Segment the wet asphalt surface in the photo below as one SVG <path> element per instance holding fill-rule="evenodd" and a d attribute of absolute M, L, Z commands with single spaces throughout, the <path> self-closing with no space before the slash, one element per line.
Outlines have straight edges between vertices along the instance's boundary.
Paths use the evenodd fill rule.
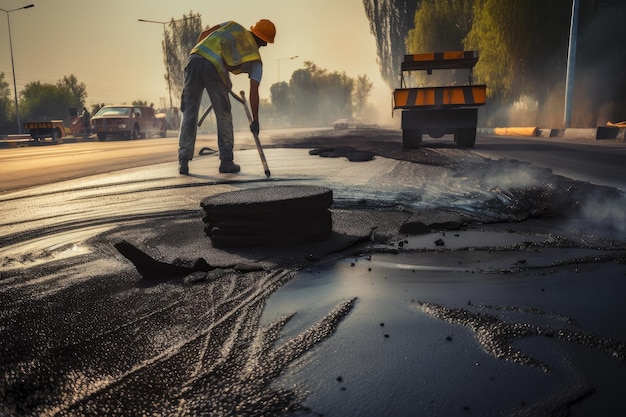
<path fill-rule="evenodd" d="M 265 179 L 253 146 L 235 153 L 243 173 L 236 175 L 217 175 L 217 159 L 214 154 L 192 160 L 190 177 L 177 176 L 175 164 L 134 169 L 1 195 L 0 305 L 0 416 L 249 416 L 568 415 L 616 415 L 622 411 L 621 390 L 626 380 L 626 307 L 622 306 L 626 275 L 626 235 L 623 220 L 624 195 L 620 190 L 574 181 L 528 163 L 488 159 L 450 145 L 436 145 L 405 152 L 399 144 L 396 131 L 370 130 L 275 139 L 265 150 L 273 177 Z M 320 242 L 219 249 L 205 236 L 201 200 L 235 190 L 304 184 L 333 189 L 332 235 Z M 184 268 L 204 259 L 211 268 L 184 276 L 167 275 L 144 277 L 114 246 L 122 241 L 129 242 L 156 261 Z"/>

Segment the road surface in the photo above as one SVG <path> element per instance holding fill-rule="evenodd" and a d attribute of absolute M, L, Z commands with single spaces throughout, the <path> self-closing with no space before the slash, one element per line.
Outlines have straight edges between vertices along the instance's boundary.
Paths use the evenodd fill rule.
<path fill-rule="evenodd" d="M 177 157 L 177 138 L 169 137 L 132 141 L 112 140 L 104 142 L 85 142 L 56 145 L 23 147 L 0 150 L 0 191 L 7 191 L 124 169 L 175 161 Z M 495 159 L 509 158 L 524 161 L 552 169 L 555 174 L 603 185 L 625 188 L 626 177 L 624 173 L 623 162 L 626 155 L 625 143 L 610 141 L 566 140 L 539 138 L 519 138 L 488 136 L 479 136 L 474 152 Z M 301 142 L 294 145 L 292 138 L 305 133 L 304 129 L 267 131 L 261 137 L 264 147 L 281 146 L 302 146 Z M 217 150 L 216 135 L 199 135 L 196 147 L 196 153 L 204 147 Z M 449 136 L 438 140 L 426 138 L 423 147 L 455 147 Z M 254 145 L 247 132 L 238 132 L 236 144 L 238 149 L 248 149 Z M 387 135 L 386 144 L 401 150 L 401 143 L 398 137 Z M 316 135 L 335 134 L 327 129 L 315 130 Z M 285 140 L 275 140 L 275 138 L 288 138 Z"/>
<path fill-rule="evenodd" d="M 417 150 L 403 151 L 399 145 L 398 131 L 321 132 L 272 138 L 265 153 L 273 176 L 266 179 L 255 147 L 242 140 L 234 156 L 243 169 L 239 174 L 219 174 L 216 154 L 199 156 L 190 163 L 191 176 L 178 176 L 176 159 L 144 166 L 120 166 L 114 171 L 0 193 L 0 416 L 120 416 L 125 415 L 228 416 L 304 416 L 377 417 L 382 415 L 489 416 L 619 415 L 623 408 L 623 388 L 626 384 L 626 307 L 626 232 L 622 191 L 554 174 L 550 169 L 523 161 L 487 158 L 474 151 L 459 149 L 448 141 L 435 141 Z M 333 232 L 327 240 L 308 244 L 216 249 L 205 234 L 200 202 L 211 195 L 263 186 L 320 185 L 333 190 Z M 132 243 L 165 270 L 196 265 L 202 257 L 211 268 L 207 272 L 147 278 L 115 248 L 123 241 Z M 130 152 L 111 147 L 94 153 L 79 145 L 56 160 L 62 170 L 85 154 L 95 166 L 110 153 L 124 161 Z M 348 148 L 376 152 L 373 159 L 351 162 Z M 161 155 L 168 155 L 176 143 L 158 140 Z M 152 147 L 131 148 L 138 154 Z M 139 140 L 128 147 L 152 143 Z"/>
<path fill-rule="evenodd" d="M 626 191 L 626 170 L 623 165 L 626 158 L 626 144 L 622 142 L 597 140 L 569 140 L 554 138 L 536 138 L 488 136 L 481 137 L 476 149 L 477 153 L 493 158 L 505 158 L 521 160 L 552 169 L 555 174 L 603 185 L 614 186 Z"/>

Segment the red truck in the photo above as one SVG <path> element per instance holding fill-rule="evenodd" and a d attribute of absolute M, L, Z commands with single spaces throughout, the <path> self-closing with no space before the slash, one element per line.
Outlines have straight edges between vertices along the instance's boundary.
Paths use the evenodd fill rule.
<path fill-rule="evenodd" d="M 168 125 L 165 118 L 157 118 L 153 108 L 144 106 L 120 105 L 109 105 L 101 108 L 91 119 L 91 132 L 97 134 L 98 139 L 102 141 L 106 140 L 108 136 L 118 136 L 128 139 L 133 139 L 144 138 L 157 135 L 165 138 Z"/>

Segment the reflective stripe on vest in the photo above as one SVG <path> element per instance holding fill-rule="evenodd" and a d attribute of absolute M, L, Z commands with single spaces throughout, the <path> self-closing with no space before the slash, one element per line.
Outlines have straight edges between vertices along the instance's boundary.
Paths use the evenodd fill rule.
<path fill-rule="evenodd" d="M 234 21 L 228 22 L 201 41 L 192 49 L 191 53 L 200 55 L 214 64 L 225 83 L 229 86 L 231 85 L 227 71 L 237 74 L 241 73 L 241 64 L 261 59 L 257 45 L 255 40 L 251 33 L 242 26 Z"/>

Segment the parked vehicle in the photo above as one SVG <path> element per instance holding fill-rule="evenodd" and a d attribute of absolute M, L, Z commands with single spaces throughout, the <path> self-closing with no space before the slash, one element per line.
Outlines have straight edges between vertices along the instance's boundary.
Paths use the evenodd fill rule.
<path fill-rule="evenodd" d="M 85 126 L 85 120 L 89 119 L 83 115 L 79 115 L 76 108 L 69 108 L 70 122 L 70 127 L 69 132 L 66 128 L 63 120 L 51 120 L 31 122 L 31 121 L 23 123 L 24 128 L 29 131 L 30 137 L 36 141 L 45 140 L 46 138 L 50 138 L 54 141 L 70 135 L 75 136 L 84 135 L 89 136 L 89 125 Z"/>
<path fill-rule="evenodd" d="M 158 135 L 161 137 L 166 137 L 167 125 L 162 119 L 158 119 L 155 114 L 153 108 L 142 106 L 116 105 L 109 105 L 102 108 L 91 118 L 92 132 L 97 134 L 98 139 L 102 141 L 107 139 L 108 136 L 118 136 L 128 139 L 133 139 L 144 138 Z"/>
<path fill-rule="evenodd" d="M 349 127 L 349 123 L 348 119 L 338 119 L 333 123 L 334 129 L 338 130 L 343 129 L 348 129 Z"/>
<path fill-rule="evenodd" d="M 46 138 L 51 138 L 52 140 L 56 140 L 66 136 L 66 131 L 64 125 L 63 120 L 52 120 L 50 121 L 30 122 L 26 122 L 23 124 L 24 128 L 28 130 L 31 138 L 37 141 L 43 140 Z"/>
<path fill-rule="evenodd" d="M 363 129 L 374 128 L 378 126 L 373 123 L 366 123 L 358 117 L 353 119 L 339 119 L 332 123 L 335 130 L 356 129 Z"/>

